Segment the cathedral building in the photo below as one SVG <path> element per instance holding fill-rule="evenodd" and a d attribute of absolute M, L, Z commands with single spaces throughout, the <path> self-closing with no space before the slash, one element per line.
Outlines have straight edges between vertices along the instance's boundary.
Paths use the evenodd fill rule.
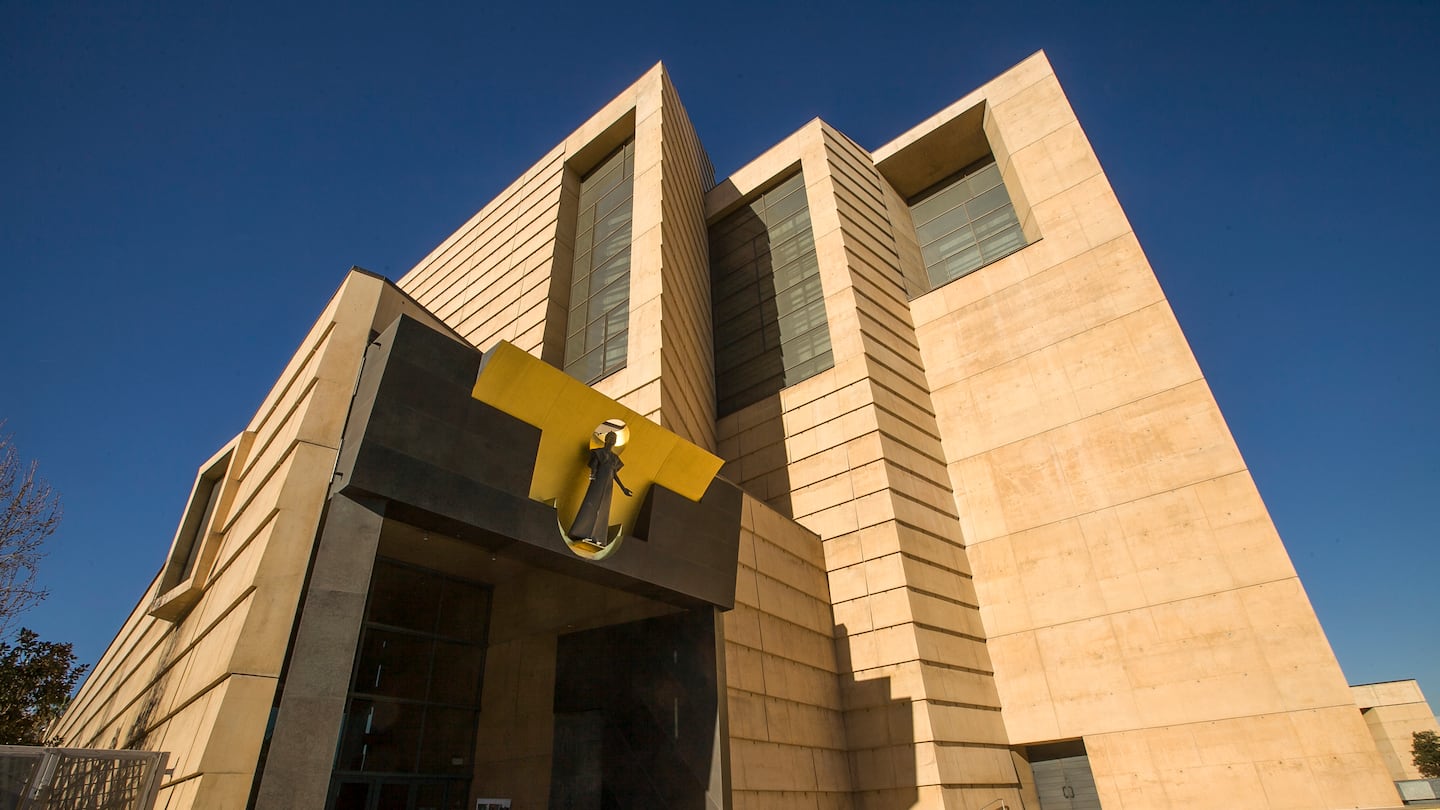
<path fill-rule="evenodd" d="M 68 745 L 170 751 L 157 808 L 485 808 L 986 809 L 1350 808 L 1398 805 L 1397 790 L 1219 409 L 1147 259 L 1045 55 L 1037 53 L 886 144 L 860 144 L 818 118 L 718 182 L 666 69 L 659 64 L 582 124 L 399 280 L 351 270 L 247 425 L 202 465 L 165 563 L 59 724 Z"/>

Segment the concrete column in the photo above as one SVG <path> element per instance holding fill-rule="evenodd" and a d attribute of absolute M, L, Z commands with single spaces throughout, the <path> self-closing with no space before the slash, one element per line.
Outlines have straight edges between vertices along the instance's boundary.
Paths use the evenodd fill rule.
<path fill-rule="evenodd" d="M 351 498 L 341 494 L 333 496 L 324 522 L 283 684 L 279 708 L 265 759 L 255 806 L 258 810 L 324 806 L 339 739 L 354 656 L 364 616 L 365 605 L 382 526 L 385 501 L 372 498 Z"/>

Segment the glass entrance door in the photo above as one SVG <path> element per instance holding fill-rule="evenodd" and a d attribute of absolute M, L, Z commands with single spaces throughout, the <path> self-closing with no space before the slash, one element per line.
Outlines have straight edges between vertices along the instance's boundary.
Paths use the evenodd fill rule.
<path fill-rule="evenodd" d="M 375 563 L 328 803 L 329 810 L 464 810 L 474 765 L 475 733 L 479 711 L 489 618 L 490 590 L 487 586 L 382 558 Z"/>
<path fill-rule="evenodd" d="M 582 810 L 641 809 L 650 810 L 699 810 L 720 805 L 719 796 L 711 791 L 718 698 L 716 665 L 715 616 L 708 608 L 562 635 L 557 644 L 550 806 Z"/>

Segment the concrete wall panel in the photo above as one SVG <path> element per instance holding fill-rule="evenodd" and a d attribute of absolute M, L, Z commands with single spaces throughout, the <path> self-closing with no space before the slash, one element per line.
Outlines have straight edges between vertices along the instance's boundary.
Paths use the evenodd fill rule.
<path fill-rule="evenodd" d="M 1351 704 L 1338 666 L 1222 417 L 1133 233 L 1044 57 L 1038 55 L 966 100 L 985 109 L 982 125 L 1032 245 L 912 301 L 917 333 L 970 563 L 1010 743 L 1021 744 L 1082 737 L 1106 807 L 1349 807 L 1395 802 Z M 922 145 L 935 119 L 899 140 Z M 1304 725 L 1303 744 L 1292 746 L 1296 725 Z M 884 161 L 896 153 L 887 146 L 875 154 Z"/>
<path fill-rule="evenodd" d="M 69 745 L 169 750 L 174 771 L 161 786 L 172 807 L 243 807 L 249 797 L 262 738 L 272 703 L 353 386 L 371 332 L 403 310 L 434 321 L 382 280 L 364 272 L 350 273 L 259 408 L 248 429 L 256 434 L 248 456 L 241 462 L 236 495 L 229 514 L 220 517 L 221 544 L 198 603 L 174 624 L 146 613 L 156 595 L 153 582 L 56 727 Z"/>

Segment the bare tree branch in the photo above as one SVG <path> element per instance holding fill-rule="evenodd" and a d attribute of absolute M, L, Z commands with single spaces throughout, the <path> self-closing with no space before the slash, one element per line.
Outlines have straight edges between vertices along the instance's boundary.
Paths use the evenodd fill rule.
<path fill-rule="evenodd" d="M 7 637 L 10 622 L 48 596 L 48 590 L 36 584 L 37 567 L 45 554 L 44 544 L 57 528 L 63 512 L 58 494 L 39 476 L 37 462 L 24 463 L 9 434 L 0 433 L 0 638 Z M 0 431 L 5 427 L 0 420 Z"/>

